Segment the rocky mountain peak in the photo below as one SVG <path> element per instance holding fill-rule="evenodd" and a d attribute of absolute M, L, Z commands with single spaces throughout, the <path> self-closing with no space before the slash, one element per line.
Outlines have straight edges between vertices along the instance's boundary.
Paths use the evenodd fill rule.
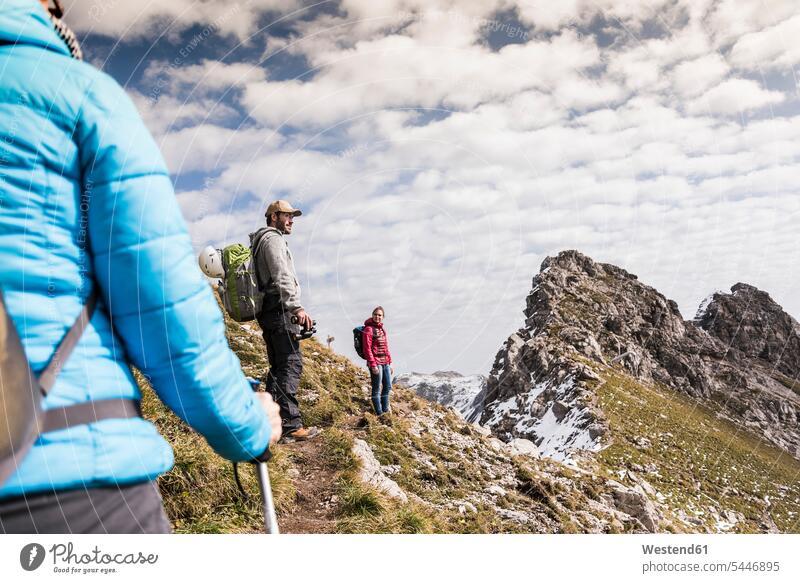
<path fill-rule="evenodd" d="M 626 271 L 626 270 L 610 264 L 601 264 L 596 262 L 591 258 L 576 250 L 566 250 L 553 257 L 549 257 L 545 258 L 541 266 L 540 273 L 545 273 L 554 268 L 565 272 L 577 274 L 585 274 L 591 277 L 595 277 L 604 272 L 609 272 L 621 278 L 633 280 L 638 280 L 637 276 Z"/>
<path fill-rule="evenodd" d="M 600 362 L 619 359 L 630 372 L 645 379 L 673 384 L 689 393 L 705 393 L 709 381 L 694 373 L 696 361 L 669 349 L 688 340 L 703 344 L 696 330 L 688 329 L 676 303 L 638 280 L 636 276 L 614 265 L 598 263 L 577 251 L 564 251 L 554 258 L 545 259 L 539 274 L 534 278 L 533 288 L 526 301 L 526 330 L 534 335 L 543 334 L 557 344 L 561 341 L 584 356 Z M 657 359 L 648 358 L 652 347 L 659 347 Z"/>
<path fill-rule="evenodd" d="M 740 423 L 748 423 L 795 456 L 800 456 L 800 390 L 795 383 L 800 366 L 800 340 L 797 322 L 764 292 L 746 284 L 735 284 L 731 294 L 715 294 L 695 322 L 684 321 L 676 303 L 617 266 L 600 263 L 571 249 L 545 259 L 526 300 L 524 327 L 512 334 L 498 354 L 487 384 L 486 401 L 481 420 L 505 439 L 531 438 L 545 453 L 564 458 L 577 449 L 602 448 L 605 430 L 602 411 L 595 406 L 594 387 L 601 380 L 597 371 L 604 367 L 619 368 L 640 382 L 657 383 L 709 403 L 723 403 L 723 413 Z"/>

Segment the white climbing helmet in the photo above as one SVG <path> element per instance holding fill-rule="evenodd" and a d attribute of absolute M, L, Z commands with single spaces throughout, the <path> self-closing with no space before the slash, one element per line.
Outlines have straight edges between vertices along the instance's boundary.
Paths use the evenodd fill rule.
<path fill-rule="evenodd" d="M 222 258 L 219 250 L 210 245 L 204 248 L 199 255 L 198 262 L 201 269 L 208 277 L 215 278 L 220 278 L 224 277 L 224 269 L 222 263 Z"/>

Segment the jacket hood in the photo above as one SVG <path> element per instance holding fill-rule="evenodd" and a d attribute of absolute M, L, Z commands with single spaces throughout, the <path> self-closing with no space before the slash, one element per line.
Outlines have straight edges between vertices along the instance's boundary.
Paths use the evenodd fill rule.
<path fill-rule="evenodd" d="M 259 228 L 256 232 L 249 234 L 251 246 L 252 249 L 255 249 L 263 238 L 270 234 L 273 234 L 279 236 L 284 236 L 278 229 L 270 226 Z"/>
<path fill-rule="evenodd" d="M 383 323 L 379 323 L 375 322 L 373 318 L 371 317 L 365 321 L 364 325 L 367 326 L 379 328 L 383 328 Z"/>
<path fill-rule="evenodd" d="M 35 0 L 0 0 L 0 44 L 27 45 L 38 46 L 70 57 L 70 52 L 67 46 L 57 34 L 52 23 L 43 9 Z"/>

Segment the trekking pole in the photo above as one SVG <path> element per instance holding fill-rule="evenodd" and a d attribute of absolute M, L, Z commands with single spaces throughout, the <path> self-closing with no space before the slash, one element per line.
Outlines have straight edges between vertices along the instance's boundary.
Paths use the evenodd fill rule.
<path fill-rule="evenodd" d="M 256 463 L 256 468 L 262 500 L 264 516 L 265 534 L 280 534 L 279 530 L 268 470 L 267 461 L 272 458 L 269 449 L 266 454 L 266 459 Z M 261 383 L 257 380 L 250 377 L 246 377 L 253 390 L 257 390 Z M 238 474 L 236 474 L 237 481 L 238 483 Z"/>
<path fill-rule="evenodd" d="M 265 533 L 270 534 L 280 534 L 276 514 L 272 493 L 268 470 L 267 461 L 257 463 L 257 472 L 262 498 L 264 515 Z"/>
<path fill-rule="evenodd" d="M 253 462 L 256 468 L 256 472 L 258 479 L 262 502 L 262 507 L 264 515 L 264 532 L 267 534 L 280 534 L 276 514 L 269 476 L 267 462 Z M 233 466 L 235 481 L 242 495 L 246 500 L 250 500 L 250 496 L 244 488 L 239 477 L 238 468 L 238 464 L 234 463 Z M 267 459 L 272 456 L 268 452 Z"/>

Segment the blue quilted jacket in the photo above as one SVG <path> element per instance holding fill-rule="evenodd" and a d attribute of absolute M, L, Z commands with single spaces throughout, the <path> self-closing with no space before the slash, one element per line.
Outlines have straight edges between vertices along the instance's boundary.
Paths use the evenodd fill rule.
<path fill-rule="evenodd" d="M 44 403 L 45 409 L 99 399 L 141 397 L 129 367 L 133 364 L 147 376 L 161 400 L 202 435 L 219 454 L 233 460 L 247 460 L 263 453 L 269 441 L 270 427 L 226 341 L 220 311 L 198 267 L 164 161 L 129 98 L 114 80 L 88 65 L 73 59 L 36 0 L 0 0 L 0 286 L 34 372 L 42 371 L 94 288 L 101 299 L 88 327 Z M 142 419 L 109 419 L 41 435 L 17 472 L 0 489 L 0 498 L 43 490 L 130 483 L 151 479 L 172 468 L 173 452 L 151 423 Z M 81 204 L 88 209 L 86 224 L 82 224 Z"/>

